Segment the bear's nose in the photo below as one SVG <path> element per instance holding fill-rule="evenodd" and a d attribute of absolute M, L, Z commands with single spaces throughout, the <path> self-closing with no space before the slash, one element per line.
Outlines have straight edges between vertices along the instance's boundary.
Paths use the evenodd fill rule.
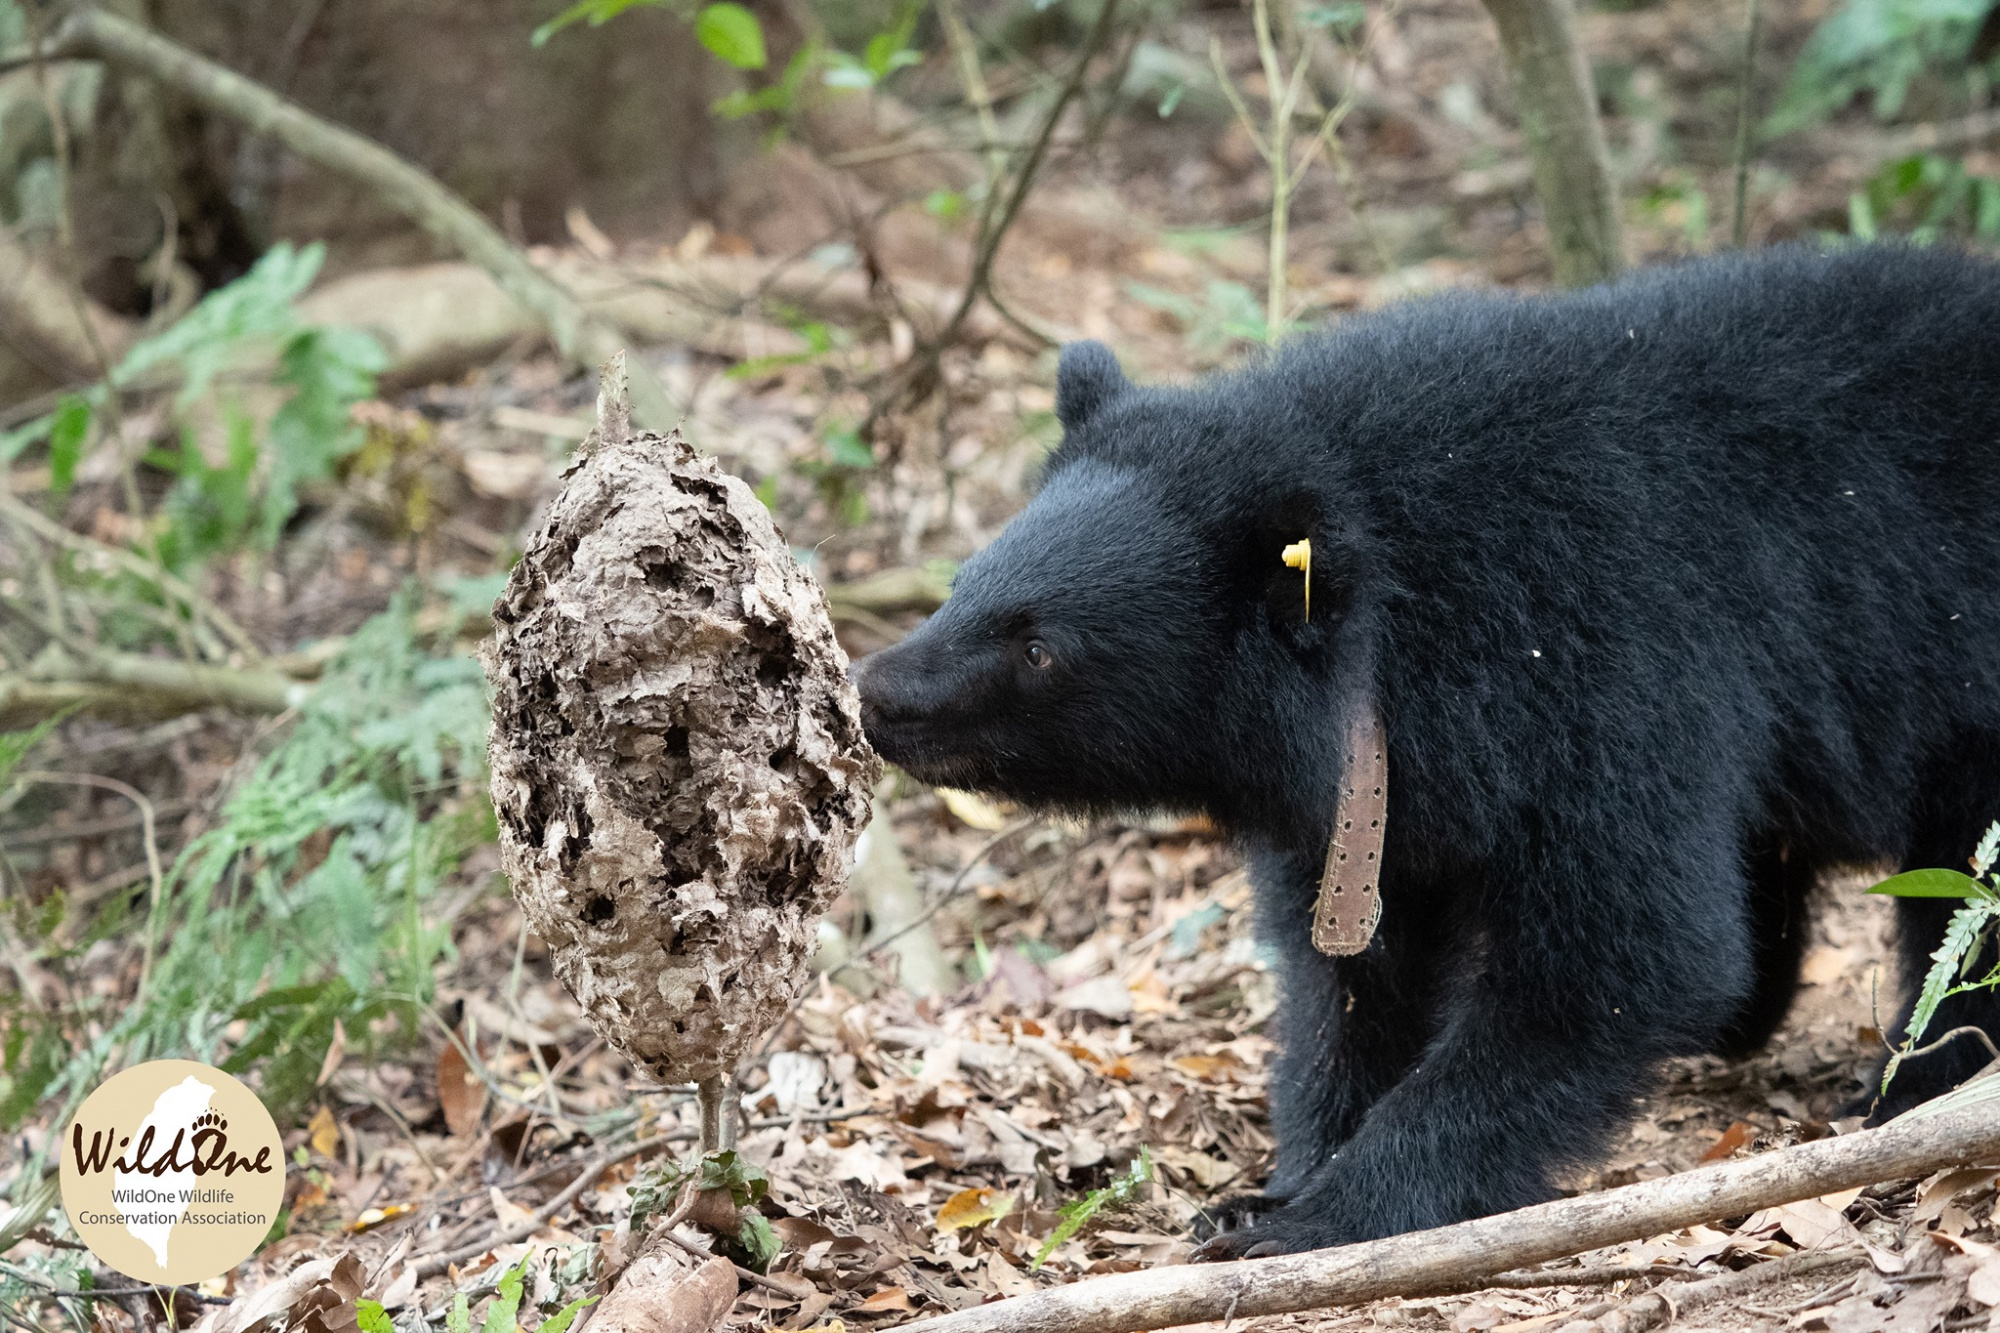
<path fill-rule="evenodd" d="M 892 650 L 885 650 L 871 655 L 852 665 L 849 673 L 859 695 L 864 728 L 871 730 L 884 723 L 891 723 L 908 717 L 913 710 L 909 691 L 897 689 L 895 662 L 889 658 Z"/>

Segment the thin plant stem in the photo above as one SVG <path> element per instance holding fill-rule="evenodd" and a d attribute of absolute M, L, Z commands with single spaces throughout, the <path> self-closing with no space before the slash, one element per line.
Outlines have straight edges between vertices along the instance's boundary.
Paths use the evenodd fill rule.
<path fill-rule="evenodd" d="M 1761 0 L 1747 0 L 1746 42 L 1738 92 L 1738 116 L 1734 152 L 1734 189 L 1732 231 L 1732 246 L 1741 250 L 1747 242 L 1747 207 L 1748 179 L 1752 146 L 1756 62 L 1761 32 Z"/>
<path fill-rule="evenodd" d="M 144 996 L 156 952 L 159 915 L 164 893 L 164 875 L 156 834 L 154 805 L 142 792 L 121 780 L 102 775 L 40 770 L 20 770 L 13 775 L 20 781 L 86 786 L 114 792 L 128 800 L 137 808 L 142 824 L 142 837 L 150 885 L 149 913 L 138 992 Z"/>
<path fill-rule="evenodd" d="M 1091 59 L 1105 46 L 1120 0 L 1105 0 L 1094 26 L 1043 120 L 1024 161 L 1018 169 L 1004 203 L 982 229 L 982 241 L 974 262 L 972 274 L 958 306 L 935 343 L 941 347 L 952 343 L 977 300 L 990 291 L 991 272 L 1000 244 L 1019 212 L 1047 154 L 1058 122 L 1080 89 Z"/>
<path fill-rule="evenodd" d="M 74 227 L 72 192 L 72 143 L 65 110 L 48 76 L 41 35 L 34 44 L 33 71 L 45 114 L 50 123 L 55 166 L 58 244 L 66 299 L 95 360 L 105 391 L 101 400 L 108 438 L 117 455 L 118 473 L 127 516 L 137 534 L 145 533 L 146 511 L 137 483 L 136 465 L 127 448 L 125 423 L 115 377 L 115 364 L 89 311 L 82 287 Z M 188 625 L 173 617 L 171 628 L 185 661 L 201 661 L 202 655 Z M 142 546 L 159 575 L 166 572 L 156 539 Z"/>
<path fill-rule="evenodd" d="M 972 105 L 984 148 L 986 163 L 986 187 L 989 193 L 996 189 L 1005 168 L 1008 146 L 1003 144 L 993 108 L 993 98 L 980 61 L 976 40 L 957 0 L 937 0 L 938 15 L 955 59 L 967 101 Z"/>
<path fill-rule="evenodd" d="M 1351 168 L 1337 141 L 1337 130 L 1353 108 L 1358 94 L 1358 81 L 1350 76 L 1340 98 L 1319 116 L 1317 126 L 1293 155 L 1294 122 L 1301 114 L 1313 57 L 1313 34 L 1301 34 L 1289 68 L 1273 34 L 1269 0 L 1253 0 L 1253 27 L 1266 88 L 1267 116 L 1261 127 L 1227 71 L 1219 39 L 1211 38 L 1210 59 L 1222 91 L 1271 175 L 1271 205 L 1267 256 L 1266 341 L 1275 345 L 1291 318 L 1288 284 L 1289 216 L 1298 185 L 1323 149 L 1333 160 L 1342 189 L 1385 269 L 1390 267 L 1379 240 L 1361 216 L 1358 192 Z M 1353 56 L 1357 65 L 1366 58 L 1373 30 Z"/>

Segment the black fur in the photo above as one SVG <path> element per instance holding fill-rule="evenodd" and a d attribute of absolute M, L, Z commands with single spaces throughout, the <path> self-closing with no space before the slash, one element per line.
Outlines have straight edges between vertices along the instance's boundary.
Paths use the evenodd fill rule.
<path fill-rule="evenodd" d="M 1823 254 L 1791 249 L 1689 263 L 1564 296 L 1445 295 L 1343 323 L 1248 368 L 1182 388 L 1132 388 L 1101 346 L 1066 348 L 1058 378 L 1065 437 L 1038 496 L 990 547 L 966 563 L 943 610 L 859 671 L 866 730 L 880 751 L 922 778 L 1062 808 L 1205 810 L 1234 833 L 1251 856 L 1260 933 L 1281 961 L 1280 1055 L 1271 1086 L 1279 1155 L 1263 1218 L 1212 1243 L 1211 1254 L 1304 1249 L 1445 1223 L 1548 1199 L 1554 1169 L 1601 1152 L 1663 1056 L 1760 1044 L 1782 1016 L 1796 981 L 1803 893 L 1821 869 L 1842 864 L 1960 865 L 2000 805 L 2000 268 L 1944 249 L 1870 248 Z M 1389 732 L 1390 804 L 1380 933 L 1362 956 L 1332 961 L 1311 949 L 1307 924 L 1335 800 L 1347 711 L 1372 693 Z M 1883 1114 L 1949 1087 L 1984 1057 L 1967 1041 L 1902 1071 Z M 1921 963 L 1950 904 L 1906 904 L 1907 955 Z M 1309 534 L 1315 551 L 1310 620 L 1280 547 Z M 1934 1022 L 2000 1028 L 2000 1003 L 1966 996 Z"/>

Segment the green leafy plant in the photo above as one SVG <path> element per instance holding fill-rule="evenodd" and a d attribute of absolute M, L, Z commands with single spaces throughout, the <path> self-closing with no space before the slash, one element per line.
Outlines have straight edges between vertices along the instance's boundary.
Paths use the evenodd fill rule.
<path fill-rule="evenodd" d="M 668 4 L 670 0 L 580 0 L 534 30 L 530 39 L 533 46 L 540 49 L 558 32 L 579 23 L 586 23 L 592 27 L 601 26 L 628 10 L 639 7 L 661 7 Z"/>
<path fill-rule="evenodd" d="M 1973 41 L 1994 0 L 1848 0 L 1813 32 L 1797 61 L 1778 103 L 1762 127 L 1767 136 L 1783 135 L 1821 121 L 1865 92 L 1871 95 L 1875 114 L 1886 121 L 1900 113 L 1914 79 L 1921 73 L 1946 74 L 1966 70 Z"/>
<path fill-rule="evenodd" d="M 1950 869 L 1922 869 L 1899 874 L 1875 886 L 1870 892 L 1898 897 L 1956 899 L 1964 901 L 1948 923 L 1943 941 L 1934 953 L 1902 1042 L 1885 1067 L 1881 1088 L 1886 1091 L 1902 1062 L 1914 1054 L 1941 1004 L 1953 996 L 1977 990 L 2000 988 L 2000 957 L 1981 975 L 1977 963 L 2000 926 L 2000 874 L 1994 867 L 2000 859 L 2000 822 L 1996 822 L 1980 841 L 1971 858 L 1972 875 Z"/>
<path fill-rule="evenodd" d="M 761 88 L 737 88 L 717 101 L 712 109 L 720 117 L 733 120 L 767 112 L 783 117 L 790 115 L 808 78 L 816 74 L 827 88 L 869 90 L 902 68 L 921 63 L 923 54 L 909 45 L 922 11 L 922 0 L 905 3 L 894 26 L 870 36 L 859 55 L 826 46 L 817 39 L 808 40 L 787 62 L 777 78 Z M 739 71 L 762 71 L 769 66 L 768 47 L 760 21 L 751 10 L 730 0 L 698 5 L 691 0 L 579 0 L 534 30 L 530 43 L 539 48 L 564 29 L 581 23 L 595 28 L 636 7 L 669 8 L 688 21 L 699 43 L 719 60 Z"/>
<path fill-rule="evenodd" d="M 725 1 L 704 6 L 697 15 L 694 26 L 695 35 L 702 45 L 718 58 L 738 69 L 747 70 L 763 69 L 768 62 L 762 29 L 755 15 L 741 5 Z"/>
<path fill-rule="evenodd" d="M 293 307 L 323 265 L 324 246 L 279 244 L 266 253 L 241 279 L 210 294 L 172 326 L 132 347 L 102 384 L 62 399 L 53 411 L 0 437 L 0 462 L 8 461 L 39 440 L 48 446 L 52 491 L 58 500 L 73 482 L 78 467 L 115 424 L 114 396 L 151 383 L 179 381 L 170 409 L 180 428 L 177 447 L 152 449 L 145 460 L 178 478 L 159 515 L 153 542 L 162 561 L 174 569 L 253 540 L 268 546 L 297 509 L 300 487 L 330 477 L 337 462 L 360 447 L 364 432 L 349 419 L 353 404 L 375 396 L 375 377 L 388 362 L 376 340 L 356 330 L 305 326 Z M 253 365 L 259 352 L 275 349 L 277 361 L 270 381 L 288 391 L 261 438 L 253 419 L 216 385 L 228 371 Z M 223 462 L 210 464 L 202 435 L 210 405 L 220 409 Z"/>
<path fill-rule="evenodd" d="M 2000 241 L 2000 179 L 1976 174 L 1959 161 L 1930 154 L 1910 157 L 1886 165 L 1849 199 L 1849 230 L 1856 239 L 1871 240 L 1890 229 L 1907 231 L 1918 242 L 1931 241 L 1947 231 Z"/>
<path fill-rule="evenodd" d="M 737 1235 L 723 1238 L 724 1248 L 756 1271 L 764 1272 L 781 1247 L 767 1219 L 755 1207 L 768 1194 L 769 1181 L 762 1169 L 733 1150 L 725 1149 L 677 1161 L 667 1161 L 640 1176 L 631 1189 L 632 1205 L 629 1226 L 634 1235 L 641 1234 L 654 1218 L 670 1215 L 682 1190 L 691 1182 L 700 1191 L 726 1191 L 739 1212 Z"/>
<path fill-rule="evenodd" d="M 484 739 L 488 713 L 480 667 L 468 656 L 426 649 L 416 628 L 416 594 L 408 589 L 353 636 L 299 708 L 284 739 L 235 787 L 214 827 L 184 850 L 138 921 L 128 920 L 131 899 L 122 894 L 70 938 L 50 925 L 35 940 L 42 957 L 67 960 L 102 938 L 117 938 L 143 955 L 137 996 L 84 998 L 70 1011 L 28 1010 L 9 1000 L 0 1068 L 0 1123 L 13 1126 L 50 1098 L 63 1098 L 92 1085 L 108 1065 L 182 1053 L 254 1075 L 280 1115 L 310 1092 L 337 1029 L 359 1044 L 376 1040 L 379 1019 L 392 1018 L 408 1033 L 431 994 L 433 966 L 450 952 L 448 923 L 437 918 L 439 889 L 473 847 L 493 837 L 493 818 L 484 794 Z"/>
<path fill-rule="evenodd" d="M 1139 1190 L 1153 1180 L 1152 1162 L 1148 1150 L 1142 1146 L 1125 1171 L 1114 1176 L 1108 1184 L 1062 1206 L 1058 1211 L 1058 1223 L 1038 1250 L 1031 1264 L 1031 1271 L 1038 1270 L 1057 1247 L 1077 1234 L 1105 1210 L 1128 1204 L 1136 1198 Z"/>
<path fill-rule="evenodd" d="M 859 57 L 837 50 L 827 52 L 828 67 L 822 79 L 828 87 L 863 89 L 875 87 L 899 69 L 922 63 L 922 54 L 908 46 L 922 8 L 920 4 L 906 4 L 896 24 L 891 28 L 871 37 Z"/>
<path fill-rule="evenodd" d="M 1265 307 L 1245 284 L 1222 279 L 1211 279 L 1200 299 L 1138 282 L 1125 283 L 1127 293 L 1140 302 L 1164 312 L 1181 324 L 1189 347 L 1205 355 L 1219 355 L 1239 343 L 1266 343 L 1274 340 Z"/>
<path fill-rule="evenodd" d="M 534 1255 L 533 1250 L 516 1265 L 505 1270 L 500 1278 L 480 1326 L 480 1333 L 521 1333 L 519 1320 L 524 1299 L 529 1295 Z M 535 1333 L 566 1333 L 583 1311 L 600 1299 L 593 1296 L 570 1300 L 540 1324 Z M 361 1333 L 395 1333 L 392 1318 L 379 1302 L 362 1298 L 357 1303 L 357 1322 Z M 449 1333 L 471 1333 L 471 1298 L 466 1292 L 457 1292 L 446 1314 L 446 1327 Z"/>

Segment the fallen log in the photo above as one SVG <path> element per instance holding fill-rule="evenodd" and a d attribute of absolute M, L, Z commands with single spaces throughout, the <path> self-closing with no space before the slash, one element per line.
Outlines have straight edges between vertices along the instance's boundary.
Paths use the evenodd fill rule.
<path fill-rule="evenodd" d="M 1949 1167 L 2000 1161 L 2000 1079 L 1984 1079 L 1888 1125 L 1628 1186 L 1417 1233 L 1301 1254 L 1137 1272 L 1093 1279 L 901 1326 L 900 1333 L 1132 1333 L 1216 1320 L 1283 1314 L 1395 1297 L 1432 1296 L 1479 1289 L 1482 1279 L 1512 1269 L 1882 1181 L 1921 1176 Z"/>

